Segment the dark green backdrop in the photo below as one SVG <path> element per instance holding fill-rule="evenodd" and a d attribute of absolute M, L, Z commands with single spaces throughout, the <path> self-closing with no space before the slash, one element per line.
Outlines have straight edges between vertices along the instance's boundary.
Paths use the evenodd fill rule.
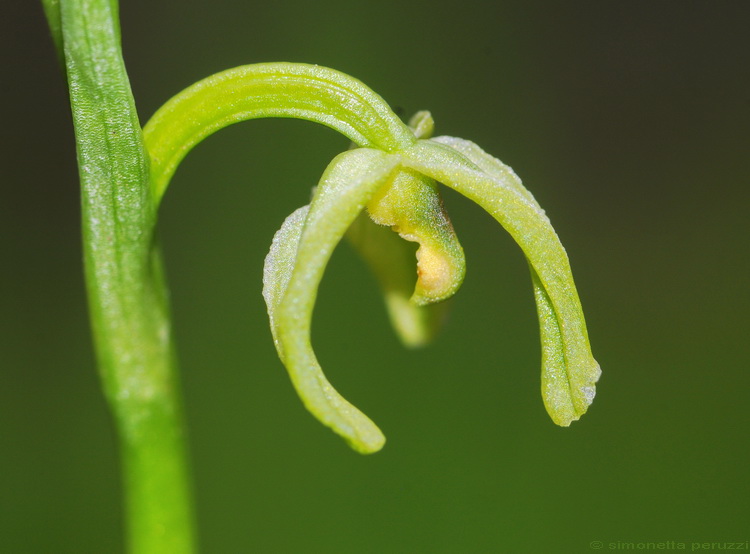
<path fill-rule="evenodd" d="M 539 346 L 530 280 L 520 250 L 487 215 L 455 193 L 445 197 L 468 258 L 468 276 L 439 342 L 423 351 L 404 351 L 391 333 L 372 278 L 347 246 L 339 248 L 323 282 L 314 325 L 314 343 L 333 384 L 381 425 L 389 440 L 383 452 L 360 457 L 304 411 L 275 355 L 260 294 L 262 262 L 274 232 L 289 212 L 305 203 L 324 166 L 348 143 L 332 131 L 303 122 L 274 120 L 245 123 L 217 134 L 187 156 L 165 200 L 161 227 L 173 297 L 175 324 L 187 404 L 202 546 L 207 553 L 340 553 L 589 552 L 592 546 L 614 551 L 657 541 L 729 543 L 750 540 L 748 283 L 748 152 L 750 145 L 750 5 L 746 2 L 411 2 L 407 1 L 233 2 L 138 0 L 122 4 L 124 52 L 143 121 L 170 95 L 210 73 L 245 63 L 280 60 L 319 63 L 351 73 L 367 83 L 404 114 L 431 109 L 440 133 L 470 138 L 514 167 L 548 212 L 570 255 L 597 358 L 604 371 L 597 398 L 586 417 L 568 429 L 555 428 L 544 412 L 539 391 Z M 122 550 L 120 494 L 115 438 L 95 376 L 82 282 L 75 155 L 66 94 L 39 5 L 26 1 L 5 4 L 0 22 L 2 143 L 0 215 L 0 552 L 115 553 Z"/>

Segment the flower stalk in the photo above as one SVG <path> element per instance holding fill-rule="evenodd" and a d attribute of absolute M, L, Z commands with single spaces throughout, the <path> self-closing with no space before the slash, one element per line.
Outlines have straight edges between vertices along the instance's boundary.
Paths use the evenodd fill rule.
<path fill-rule="evenodd" d="M 60 33 L 58 43 L 63 46 L 77 148 L 81 192 L 84 264 L 90 316 L 101 382 L 118 431 L 123 472 L 130 551 L 138 554 L 187 553 L 194 552 L 194 528 L 181 401 L 161 259 L 155 236 L 156 212 L 151 193 L 148 157 L 120 49 L 116 3 L 98 0 L 67 0 L 45 3 L 46 13 Z"/>

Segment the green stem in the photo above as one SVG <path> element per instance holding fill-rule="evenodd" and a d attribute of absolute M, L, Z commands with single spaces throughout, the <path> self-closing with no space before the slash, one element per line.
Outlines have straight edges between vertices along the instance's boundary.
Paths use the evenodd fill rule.
<path fill-rule="evenodd" d="M 275 62 L 241 66 L 212 75 L 190 86 L 165 103 L 144 126 L 144 137 L 152 162 L 151 172 L 154 198 L 158 205 L 179 163 L 191 149 L 211 134 L 231 124 L 252 119 L 271 117 L 304 119 L 322 124 L 342 133 L 359 146 L 375 148 L 390 152 L 408 147 L 416 141 L 414 134 L 392 111 L 385 101 L 359 80 L 335 70 L 320 66 L 296 63 Z"/>
<path fill-rule="evenodd" d="M 82 221 L 86 280 L 90 313 L 100 373 L 106 397 L 114 416 L 120 440 L 124 475 L 130 549 L 134 554 L 193 552 L 194 530 L 180 393 L 172 342 L 166 292 L 160 256 L 154 234 L 156 215 L 150 188 L 149 163 L 120 49 L 117 3 L 113 0 L 43 0 L 56 42 L 63 46 L 75 130 L 82 195 Z"/>

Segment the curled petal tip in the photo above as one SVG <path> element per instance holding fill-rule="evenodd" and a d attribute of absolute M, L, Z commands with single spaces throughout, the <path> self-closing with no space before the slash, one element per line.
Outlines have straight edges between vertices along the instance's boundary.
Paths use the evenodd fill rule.
<path fill-rule="evenodd" d="M 431 137 L 434 130 L 434 121 L 430 112 L 428 111 L 419 111 L 413 115 L 409 122 L 409 127 L 412 131 L 417 139 L 427 139 Z"/>
<path fill-rule="evenodd" d="M 555 424 L 567 428 L 572 422 L 577 421 L 587 412 L 589 406 L 593 403 L 596 393 L 596 388 L 595 384 L 601 374 L 598 363 L 591 372 L 591 385 L 580 386 L 577 390 L 570 388 L 568 381 L 557 383 L 543 375 L 542 380 L 543 384 L 542 394 L 547 412 Z"/>

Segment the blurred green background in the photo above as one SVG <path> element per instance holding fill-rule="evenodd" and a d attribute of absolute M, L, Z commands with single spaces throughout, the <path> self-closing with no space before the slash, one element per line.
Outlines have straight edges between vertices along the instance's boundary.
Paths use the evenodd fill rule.
<path fill-rule="evenodd" d="M 275 355 L 260 292 L 263 259 L 275 231 L 288 213 L 305 203 L 323 168 L 348 142 L 332 131 L 306 122 L 273 119 L 237 125 L 210 138 L 185 159 L 165 200 L 161 224 L 187 408 L 203 552 L 326 553 L 589 552 L 593 544 L 614 551 L 633 541 L 742 542 L 750 540 L 750 430 L 749 262 L 750 2 L 411 2 L 407 1 L 229 2 L 136 0 L 121 5 L 125 56 L 143 122 L 171 95 L 204 76 L 232 66 L 263 61 L 302 61 L 331 66 L 362 79 L 406 117 L 420 109 L 432 110 L 439 133 L 469 138 L 513 167 L 547 211 L 568 251 L 589 325 L 593 350 L 604 371 L 596 400 L 586 417 L 566 430 L 551 424 L 540 399 L 538 332 L 528 270 L 519 249 L 489 215 L 449 190 L 445 199 L 469 261 L 466 283 L 454 300 L 450 319 L 437 343 L 422 351 L 404 351 L 390 330 L 373 278 L 348 246 L 339 247 L 324 279 L 314 322 L 314 345 L 332 383 L 383 428 L 389 442 L 379 455 L 360 457 L 304 411 Z M 0 25 L 2 73 L 2 197 L 0 207 L 0 552 L 122 552 L 121 495 L 115 437 L 95 376 L 82 279 L 75 155 L 67 97 L 39 5 L 26 1 L 4 4 Z"/>

